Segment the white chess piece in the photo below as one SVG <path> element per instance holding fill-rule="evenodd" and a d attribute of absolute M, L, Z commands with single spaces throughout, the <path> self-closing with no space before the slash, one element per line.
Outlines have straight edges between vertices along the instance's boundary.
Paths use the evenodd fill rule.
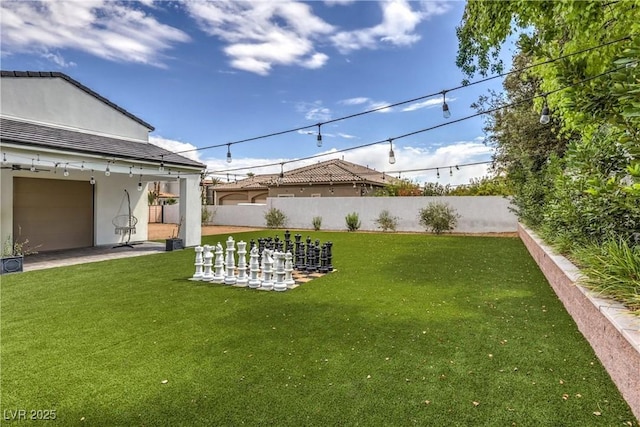
<path fill-rule="evenodd" d="M 247 269 L 246 260 L 246 247 L 247 243 L 243 241 L 237 242 L 238 250 L 238 275 L 235 283 L 239 286 L 246 287 L 248 283 L 248 278 L 246 273 Z"/>
<path fill-rule="evenodd" d="M 284 269 L 285 273 L 285 277 L 284 281 L 287 286 L 290 290 L 295 284 L 295 280 L 293 278 L 293 256 L 290 251 L 285 254 L 285 265 Z"/>
<path fill-rule="evenodd" d="M 264 279 L 262 283 L 261 288 L 265 290 L 273 290 L 272 272 L 273 274 L 273 264 L 274 262 L 272 256 L 272 251 L 266 248 L 263 252 L 264 269 L 263 271 Z"/>
<path fill-rule="evenodd" d="M 226 243 L 226 258 L 225 265 L 226 273 L 224 277 L 224 283 L 228 285 L 232 285 L 236 283 L 235 268 L 235 259 L 234 252 L 236 251 L 235 246 L 235 241 L 230 235 Z"/>
<path fill-rule="evenodd" d="M 254 246 L 250 252 L 250 267 L 249 265 L 250 272 L 250 276 L 248 284 L 249 288 L 256 288 L 260 287 L 261 281 L 259 277 L 260 270 L 259 265 L 259 260 L 258 262 L 259 254 L 258 247 Z"/>
<path fill-rule="evenodd" d="M 196 254 L 194 263 L 195 267 L 195 271 L 194 275 L 189 279 L 198 281 L 202 279 L 204 273 L 203 270 L 204 261 L 203 256 L 203 252 L 204 248 L 201 246 L 196 246 L 194 249 Z"/>
<path fill-rule="evenodd" d="M 208 245 L 204 245 L 203 250 L 203 255 L 204 263 L 203 261 L 204 270 L 203 275 L 201 280 L 206 281 L 210 281 L 213 279 L 212 266 L 212 259 L 214 255 L 211 251 L 211 247 Z"/>
<path fill-rule="evenodd" d="M 277 291 L 287 291 L 287 286 L 284 280 L 285 278 L 285 273 L 284 266 L 285 262 L 284 253 L 280 251 L 276 251 L 274 254 L 275 269 L 275 273 L 274 290 Z"/>
<path fill-rule="evenodd" d="M 223 250 L 222 245 L 218 242 L 215 248 L 215 260 L 213 277 L 211 281 L 215 283 L 224 283 L 224 269 L 223 254 Z"/>

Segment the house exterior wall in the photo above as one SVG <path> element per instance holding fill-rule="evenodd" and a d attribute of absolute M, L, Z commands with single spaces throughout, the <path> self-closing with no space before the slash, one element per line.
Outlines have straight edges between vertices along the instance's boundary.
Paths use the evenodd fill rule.
<path fill-rule="evenodd" d="M 0 111 L 5 117 L 45 124 L 60 126 L 77 130 L 134 140 L 138 142 L 148 142 L 148 134 L 150 130 L 146 127 L 65 80 L 61 78 L 45 78 L 3 77 L 0 81 L 0 91 L 2 95 L 0 102 Z"/>
<path fill-rule="evenodd" d="M 432 202 L 445 202 L 454 208 L 460 216 L 454 232 L 476 233 L 499 232 L 515 232 L 517 228 L 517 219 L 514 213 L 510 211 L 510 200 L 500 196 L 450 196 L 446 197 L 285 197 L 268 198 L 266 206 L 255 205 L 251 206 L 211 206 L 207 208 L 214 214 L 214 225 L 227 225 L 265 227 L 264 215 L 271 208 L 277 208 L 284 212 L 287 217 L 287 228 L 311 229 L 313 216 L 322 216 L 322 230 L 346 230 L 345 215 L 354 212 L 358 213 L 362 224 L 361 230 L 379 230 L 375 220 L 382 210 L 388 210 L 391 215 L 398 217 L 398 231 L 425 232 L 424 227 L 419 224 L 419 210 Z"/>
<path fill-rule="evenodd" d="M 128 190 L 131 199 L 132 213 L 138 220 L 137 233 L 131 236 L 131 241 L 143 241 L 147 239 L 148 229 L 148 209 L 146 192 L 137 192 L 137 180 L 130 178 L 125 174 L 112 174 L 108 177 L 98 173 L 94 174 L 96 180 L 94 198 L 94 227 L 95 245 L 105 245 L 121 243 L 121 236 L 115 234 L 115 228 L 112 221 L 117 214 L 128 212 L 127 204 L 123 199 L 125 195 L 124 189 Z M 45 179 L 80 180 L 89 180 L 92 173 L 88 172 L 73 171 L 69 177 L 64 177 L 60 171 L 54 175 L 44 172 L 36 174 L 26 171 L 18 171 L 2 170 L 0 183 L 1 187 L 1 228 L 0 232 L 3 244 L 12 233 L 14 219 L 13 216 L 13 177 L 22 177 Z M 32 244 L 37 245 L 37 239 L 29 238 Z M 43 204 L 42 209 L 46 213 L 47 206 Z M 21 236 L 26 239 L 30 236 Z M 122 211 L 119 210 L 122 204 Z"/>
<path fill-rule="evenodd" d="M 357 183 L 355 188 L 352 183 L 344 183 L 346 184 L 320 185 L 304 185 L 294 186 L 290 185 L 284 186 L 273 186 L 269 188 L 269 197 L 291 197 L 290 194 L 294 197 L 361 197 L 370 195 L 375 192 L 376 187 L 371 188 Z"/>

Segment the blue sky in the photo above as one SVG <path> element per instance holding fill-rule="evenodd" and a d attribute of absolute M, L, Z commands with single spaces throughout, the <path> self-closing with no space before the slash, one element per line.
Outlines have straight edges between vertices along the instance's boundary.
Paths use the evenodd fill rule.
<path fill-rule="evenodd" d="M 491 148 L 484 146 L 481 117 L 404 138 L 395 137 L 443 123 L 442 95 L 322 126 L 323 146 L 317 148 L 315 124 L 456 87 L 464 77 L 454 64 L 458 45 L 455 30 L 461 18 L 465 2 L 417 1 L 263 1 L 249 2 L 221 1 L 157 2 L 148 0 L 135 2 L 97 1 L 1 2 L 1 32 L 2 70 L 62 71 L 155 127 L 149 141 L 174 151 L 224 144 L 222 147 L 185 153 L 225 177 L 228 170 L 252 166 L 248 169 L 230 171 L 230 176 L 242 177 L 246 172 L 263 173 L 280 172 L 280 166 L 265 168 L 260 165 L 285 162 L 283 171 L 326 159 L 339 158 L 391 172 L 437 167 L 491 160 Z M 453 120 L 475 113 L 469 105 L 490 88 L 499 89 L 500 79 L 446 93 Z M 486 165 L 462 167 L 450 177 L 448 168 L 435 172 L 400 173 L 415 181 L 460 184 L 486 173 Z M 227 143 L 309 125 L 308 130 L 231 145 L 232 163 L 226 163 Z M 335 151 L 382 141 L 392 138 L 397 163 L 388 164 L 388 142 L 339 153 Z M 289 161 L 324 153 L 329 155 L 300 162 Z"/>

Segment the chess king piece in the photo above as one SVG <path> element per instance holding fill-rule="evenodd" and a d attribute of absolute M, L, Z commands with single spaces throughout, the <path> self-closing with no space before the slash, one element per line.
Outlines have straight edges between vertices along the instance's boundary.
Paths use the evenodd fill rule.
<path fill-rule="evenodd" d="M 229 236 L 226 245 L 226 256 L 225 267 L 226 273 L 224 277 L 224 283 L 228 285 L 232 285 L 236 283 L 235 268 L 235 258 L 234 254 L 236 250 L 235 247 L 235 242 L 233 237 Z"/>
<path fill-rule="evenodd" d="M 215 283 L 224 283 L 224 263 L 223 250 L 222 245 L 218 242 L 215 247 L 215 257 L 214 270 L 213 277 L 211 281 Z"/>

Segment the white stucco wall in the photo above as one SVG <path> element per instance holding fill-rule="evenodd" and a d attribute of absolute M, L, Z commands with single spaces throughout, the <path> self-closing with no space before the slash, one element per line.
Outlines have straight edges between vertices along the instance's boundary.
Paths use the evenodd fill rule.
<path fill-rule="evenodd" d="M 139 142 L 147 142 L 149 129 L 72 84 L 61 78 L 9 77 L 2 77 L 0 81 L 0 110 L 3 116 L 45 124 L 61 126 L 77 130 L 135 140 Z"/>
<path fill-rule="evenodd" d="M 354 212 L 358 213 L 361 221 L 361 230 L 379 230 L 375 222 L 381 211 L 385 209 L 398 218 L 398 231 L 407 231 L 422 232 L 426 230 L 419 224 L 419 210 L 432 202 L 445 202 L 454 208 L 460 216 L 455 232 L 481 233 L 488 232 L 515 232 L 517 228 L 517 217 L 509 210 L 510 200 L 497 196 L 453 196 L 449 197 L 374 197 L 288 198 L 268 198 L 266 206 L 207 206 L 215 214 L 213 223 L 219 225 L 229 225 L 265 227 L 264 214 L 272 207 L 279 209 L 287 216 L 287 228 L 312 229 L 312 219 L 316 216 L 322 217 L 322 230 L 346 230 L 345 215 Z"/>

